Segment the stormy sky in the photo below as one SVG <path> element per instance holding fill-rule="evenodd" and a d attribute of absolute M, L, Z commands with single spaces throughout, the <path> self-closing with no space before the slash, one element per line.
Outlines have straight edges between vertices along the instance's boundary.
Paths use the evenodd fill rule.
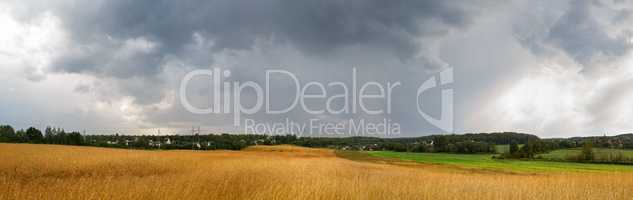
<path fill-rule="evenodd" d="M 434 117 L 441 115 L 441 92 L 449 87 L 453 92 L 453 133 L 507 131 L 527 132 L 543 137 L 558 137 L 628 133 L 633 130 L 633 2 L 621 0 L 527 1 L 383 1 L 379 0 L 313 1 L 280 0 L 246 1 L 227 0 L 137 1 L 109 0 L 79 1 L 7 0 L 0 2 L 0 123 L 21 127 L 60 126 L 70 130 L 132 128 L 183 128 L 198 126 L 225 132 L 240 132 L 233 124 L 233 116 L 224 114 L 193 114 L 184 108 L 179 97 L 182 77 L 193 70 L 219 68 L 230 71 L 229 81 L 264 83 L 267 69 L 285 70 L 297 76 L 302 84 L 313 81 L 323 83 L 338 81 L 351 85 L 352 73 L 356 69 L 359 82 L 375 81 L 380 83 L 397 82 L 403 83 L 393 95 L 392 112 L 377 115 L 368 113 L 312 114 L 297 109 L 281 114 L 257 113 L 241 117 L 272 123 L 288 118 L 302 122 L 313 118 L 329 121 L 389 119 L 402 125 L 402 136 L 415 136 L 447 132 L 422 117 L 417 109 L 423 101 L 423 111 Z M 196 79 L 186 89 L 192 102 L 201 107 L 208 107 L 212 87 L 208 80 Z M 295 87 L 280 78 L 271 84 L 271 106 L 284 106 L 295 94 Z M 416 91 L 420 85 L 448 69 L 452 69 L 454 82 L 431 90 L 418 102 Z M 252 104 L 254 93 L 246 91 L 241 97 L 246 105 Z M 314 108 L 323 107 L 323 102 L 309 102 Z M 369 102 L 378 108 L 385 102 Z"/>

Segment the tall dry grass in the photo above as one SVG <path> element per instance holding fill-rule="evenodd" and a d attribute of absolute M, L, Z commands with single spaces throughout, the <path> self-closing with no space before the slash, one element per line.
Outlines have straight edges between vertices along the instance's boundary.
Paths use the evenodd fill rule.
<path fill-rule="evenodd" d="M 277 147 L 257 147 L 238 152 L 226 151 L 195 152 L 189 151 L 146 151 L 46 145 L 0 144 L 0 199 L 633 199 L 633 173 L 576 173 L 529 175 L 447 170 L 437 167 L 410 167 L 351 161 L 336 157 L 330 150 L 312 149 L 285 146 Z"/>

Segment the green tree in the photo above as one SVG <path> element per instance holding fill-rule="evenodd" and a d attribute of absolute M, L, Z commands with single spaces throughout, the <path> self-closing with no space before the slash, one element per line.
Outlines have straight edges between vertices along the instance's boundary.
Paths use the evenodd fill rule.
<path fill-rule="evenodd" d="M 527 142 L 521 149 L 522 158 L 533 158 L 535 154 L 535 144 L 536 142 L 532 140 L 528 140 Z"/>
<path fill-rule="evenodd" d="M 84 143 L 84 139 L 82 135 L 80 133 L 76 132 L 73 132 L 69 133 L 67 137 L 68 137 L 69 144 L 74 145 L 82 145 Z"/>
<path fill-rule="evenodd" d="M 40 130 L 37 129 L 33 127 L 31 127 L 26 130 L 26 134 L 27 142 L 34 143 L 42 143 L 43 141 L 43 136 Z"/>
<path fill-rule="evenodd" d="M 55 143 L 58 144 L 67 144 L 69 143 L 67 135 L 64 130 L 62 130 L 58 129 L 56 136 Z"/>
<path fill-rule="evenodd" d="M 52 144 L 55 143 L 55 137 L 56 133 L 55 129 L 51 128 L 52 127 L 47 126 L 45 130 L 44 139 L 44 143 Z"/>
<path fill-rule="evenodd" d="M 516 153 L 519 151 L 519 147 L 517 143 L 516 142 L 512 142 L 509 147 L 509 153 L 512 155 L 518 154 Z"/>
<path fill-rule="evenodd" d="M 15 137 L 17 138 L 13 141 L 16 142 L 23 143 L 28 142 L 28 138 L 26 133 L 23 129 L 19 129 L 21 130 L 16 131 L 16 135 Z"/>
<path fill-rule="evenodd" d="M 593 144 L 589 141 L 585 141 L 587 142 L 584 142 L 581 155 L 581 158 L 586 161 L 592 161 L 594 158 L 593 148 Z"/>
<path fill-rule="evenodd" d="M 448 149 L 448 144 L 447 137 L 442 135 L 438 135 L 433 137 L 433 148 L 435 152 L 446 152 Z"/>
<path fill-rule="evenodd" d="M 17 142 L 17 138 L 14 129 L 10 126 L 6 125 L 2 125 L 1 127 L 0 125 L 0 142 Z"/>

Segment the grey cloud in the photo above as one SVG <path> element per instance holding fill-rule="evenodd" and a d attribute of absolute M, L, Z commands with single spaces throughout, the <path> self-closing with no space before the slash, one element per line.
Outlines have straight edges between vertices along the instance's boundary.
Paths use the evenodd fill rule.
<path fill-rule="evenodd" d="M 84 84 L 80 84 L 75 87 L 74 91 L 78 93 L 83 94 L 89 93 L 91 89 L 90 86 L 91 85 Z"/>
<path fill-rule="evenodd" d="M 142 71 L 152 75 L 161 70 L 159 62 L 165 54 L 187 57 L 186 45 L 195 42 L 194 34 L 198 33 L 213 41 L 212 49 L 203 49 L 209 51 L 218 51 L 224 49 L 250 49 L 256 39 L 269 39 L 290 44 L 310 54 L 326 54 L 341 47 L 363 44 L 375 45 L 402 58 L 410 58 L 418 49 L 414 41 L 417 37 L 446 34 L 450 29 L 466 26 L 471 20 L 474 6 L 448 1 L 387 2 L 381 1 L 326 1 L 304 2 L 279 0 L 273 1 L 231 1 L 227 0 L 205 1 L 106 1 L 63 5 L 57 10 L 78 46 L 82 48 L 78 54 L 71 54 L 61 59 L 54 67 L 58 70 L 74 72 L 93 71 L 121 77 L 138 74 Z M 105 36 L 123 39 L 145 37 L 160 44 L 160 53 L 113 61 L 109 55 L 118 50 L 117 46 L 103 45 L 108 42 Z"/>
<path fill-rule="evenodd" d="M 616 82 L 607 86 L 596 95 L 597 97 L 594 98 L 587 107 L 588 111 L 592 114 L 593 119 L 593 123 L 598 124 L 612 123 L 617 116 L 622 112 L 626 112 L 620 107 L 622 103 L 625 103 L 630 96 L 631 92 L 633 92 L 633 79 L 629 79 Z"/>
<path fill-rule="evenodd" d="M 57 71 L 75 73 L 89 73 L 104 76 L 109 76 L 123 78 L 129 78 L 139 76 L 155 75 L 161 72 L 160 68 L 162 60 L 162 56 L 158 51 L 139 49 L 144 47 L 134 47 L 133 40 L 121 41 L 99 40 L 101 41 L 88 44 L 80 44 L 71 48 L 68 52 L 64 52 L 53 64 L 53 71 Z"/>
<path fill-rule="evenodd" d="M 615 9 L 599 1 L 581 0 L 579 1 L 555 2 L 558 3 L 564 3 L 568 5 L 550 5 L 549 1 L 544 2 L 538 1 L 532 4 L 530 12 L 537 16 L 532 16 L 525 19 L 520 19 L 515 28 L 515 35 L 521 44 L 533 51 L 537 56 L 547 56 L 555 54 L 555 50 L 560 50 L 585 68 L 585 71 L 590 70 L 611 59 L 619 57 L 630 51 L 631 45 L 627 43 L 625 39 L 629 33 L 625 30 L 614 36 L 607 31 L 611 26 L 626 20 L 631 16 L 627 13 L 627 9 Z M 601 19 L 602 16 L 597 16 L 594 10 L 606 10 L 603 12 L 618 12 L 610 19 Z M 561 13 L 556 9 L 547 9 L 542 6 L 548 6 L 565 11 Z"/>
<path fill-rule="evenodd" d="M 589 1 L 572 1 L 570 9 L 557 23 L 550 31 L 550 35 L 548 36 L 548 40 L 565 51 L 568 54 L 582 64 L 586 65 L 591 64 L 592 60 L 598 56 L 617 57 L 626 53 L 631 47 L 621 38 L 609 36 L 605 30 L 605 27 L 598 22 L 592 15 L 591 10 L 592 3 Z"/>
<path fill-rule="evenodd" d="M 616 15 L 613 18 L 613 23 L 617 23 L 615 24 L 622 23 L 626 23 L 631 19 L 633 18 L 633 9 L 629 9 L 625 8 L 626 9 L 618 10 Z"/>
<path fill-rule="evenodd" d="M 28 22 L 28 16 L 47 11 L 59 18 L 68 34 L 68 48 L 58 50 L 50 72 L 55 73 L 89 74 L 95 82 L 83 83 L 73 89 L 77 93 L 95 95 L 99 101 L 111 102 L 132 96 L 141 111 L 142 119 L 159 126 L 179 126 L 204 125 L 222 127 L 232 123 L 231 115 L 194 115 L 183 109 L 177 98 L 165 105 L 159 103 L 170 95 L 178 95 L 179 81 L 183 74 L 197 67 L 220 67 L 231 70 L 230 81 L 252 81 L 263 83 L 264 70 L 268 68 L 283 69 L 295 73 L 304 85 L 308 81 L 326 82 L 339 80 L 349 84 L 352 66 L 358 68 L 360 81 L 402 81 L 403 85 L 393 104 L 393 113 L 387 117 L 402 123 L 405 136 L 440 132 L 420 117 L 415 108 L 415 92 L 418 86 L 433 73 L 450 66 L 455 68 L 455 108 L 457 132 L 477 131 L 472 127 L 485 129 L 499 123 L 490 118 L 472 119 L 488 112 L 493 103 L 544 61 L 565 65 L 570 62 L 553 59 L 563 53 L 588 69 L 602 66 L 593 62 L 597 57 L 618 58 L 628 52 L 630 47 L 620 43 L 621 37 L 631 37 L 631 32 L 624 31 L 619 35 L 607 27 L 613 26 L 624 27 L 631 17 L 630 10 L 620 9 L 608 19 L 599 18 L 593 10 L 612 6 L 584 1 L 512 1 L 500 5 L 484 0 L 462 2 L 454 1 L 382 1 L 378 0 L 316 1 L 273 0 L 257 1 L 216 0 L 210 1 L 189 0 L 179 1 L 126 1 L 120 0 L 70 1 L 15 2 L 26 6 L 20 19 Z M 267 122 L 277 122 L 286 117 L 300 121 L 316 117 L 335 120 L 384 117 L 353 114 L 314 116 L 295 110 L 284 115 L 268 115 L 260 113 L 248 117 Z M 209 101 L 209 82 L 201 81 L 191 87 L 192 101 L 205 107 Z M 295 89 L 286 82 L 273 83 L 273 102 L 285 105 Z M 424 101 L 429 114 L 438 115 L 440 90 L 436 87 Z M 605 92 L 597 102 L 613 99 L 617 103 L 624 97 L 613 94 L 630 91 L 613 89 Z M 604 118 L 593 123 L 604 124 L 615 105 L 603 114 L 598 112 L 603 105 L 596 103 L 589 111 Z M 567 129 L 563 118 L 547 129 L 563 132 Z M 538 127 L 538 120 L 530 119 L 519 127 Z M 86 113 L 76 118 L 83 118 L 91 113 Z"/>
<path fill-rule="evenodd" d="M 347 1 L 319 1 L 309 2 L 285 0 L 257 1 L 243 1 L 221 0 L 209 1 L 189 0 L 176 2 L 172 1 L 76 1 L 62 1 L 44 7 L 60 18 L 71 39 L 70 47 L 54 60 L 51 70 L 55 72 L 87 74 L 119 80 L 120 91 L 137 98 L 138 102 L 153 103 L 160 101 L 160 95 L 151 95 L 148 90 L 159 93 L 162 85 L 157 77 L 164 72 L 166 63 L 176 59 L 183 65 L 201 67 L 207 67 L 212 64 L 214 55 L 225 50 L 251 50 L 258 40 L 269 41 L 276 45 L 291 46 L 306 55 L 324 59 L 337 54 L 344 48 L 358 46 L 377 49 L 385 54 L 392 55 L 406 62 L 420 52 L 420 44 L 415 42 L 421 38 L 438 38 L 456 29 L 461 29 L 469 25 L 486 1 L 473 1 L 468 3 L 448 1 L 411 1 L 386 2 L 378 0 L 366 1 L 355 0 Z M 427 60 L 421 64 L 427 68 L 436 70 L 448 65 L 435 55 L 422 52 L 424 55 L 415 59 Z M 147 42 L 153 45 L 151 50 L 136 49 L 132 44 Z M 140 79 L 153 80 L 142 84 L 126 79 Z"/>
<path fill-rule="evenodd" d="M 44 80 L 46 77 L 46 76 L 43 72 L 39 71 L 36 70 L 38 69 L 34 67 L 25 63 L 24 62 L 25 66 L 22 71 L 22 75 L 28 80 L 32 81 L 37 82 Z"/>

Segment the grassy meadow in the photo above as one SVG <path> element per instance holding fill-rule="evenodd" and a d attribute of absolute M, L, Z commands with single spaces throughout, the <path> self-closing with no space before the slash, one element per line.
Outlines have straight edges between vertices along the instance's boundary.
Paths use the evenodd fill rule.
<path fill-rule="evenodd" d="M 387 158 L 429 164 L 440 164 L 458 168 L 482 170 L 505 172 L 518 173 L 569 172 L 597 172 L 602 173 L 607 172 L 633 172 L 633 166 L 623 165 L 598 164 L 584 163 L 561 162 L 534 160 L 495 159 L 493 159 L 491 154 L 459 154 L 437 153 L 414 153 L 402 152 L 380 151 L 374 151 L 370 152 L 362 152 L 371 156 L 381 158 Z"/>
<path fill-rule="evenodd" d="M 497 145 L 493 146 L 495 147 L 495 151 L 498 155 L 499 154 L 505 153 L 510 151 L 510 145 L 506 145 L 508 144 L 504 145 Z M 523 144 L 518 144 L 519 149 L 520 148 L 524 146 Z"/>
<path fill-rule="evenodd" d="M 473 162 L 494 166 L 483 154 L 470 157 L 439 154 L 432 158 L 415 154 L 402 154 L 402 159 L 430 159 L 446 165 L 409 163 L 405 164 L 391 163 L 384 161 L 396 154 L 385 152 L 372 152 L 371 156 L 357 152 L 337 152 L 325 149 L 313 149 L 290 146 L 262 146 L 250 147 L 243 151 L 150 151 L 50 145 L 14 144 L 0 144 L 0 199 L 310 199 L 631 199 L 633 195 L 633 174 L 626 169 L 617 167 L 586 170 L 552 170 L 545 173 L 508 173 L 504 171 L 480 170 L 476 168 L 466 169 L 445 166 Z M 495 164 L 506 167 L 511 164 Z M 519 168 L 527 165 L 516 164 Z M 542 163 L 536 166 L 547 167 Z"/>
<path fill-rule="evenodd" d="M 499 154 L 509 152 L 509 146 L 511 145 L 495 145 L 495 152 Z"/>
<path fill-rule="evenodd" d="M 633 161 L 633 150 L 625 149 L 616 149 L 598 148 L 594 148 L 593 151 L 595 158 L 602 158 L 606 159 L 610 157 L 621 156 L 625 159 Z M 544 159 L 549 160 L 564 160 L 570 157 L 576 156 L 581 154 L 582 149 L 578 148 L 573 149 L 561 149 L 552 151 L 546 154 L 539 155 Z"/>

